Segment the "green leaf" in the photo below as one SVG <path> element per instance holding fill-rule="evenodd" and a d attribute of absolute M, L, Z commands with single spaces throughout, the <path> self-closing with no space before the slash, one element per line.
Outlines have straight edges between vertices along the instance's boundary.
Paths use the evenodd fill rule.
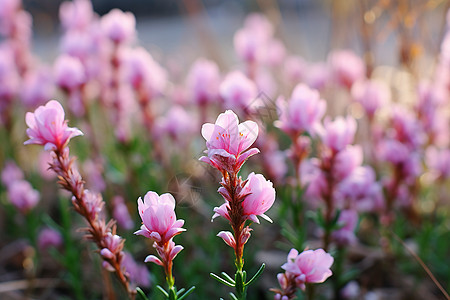
<path fill-rule="evenodd" d="M 245 282 L 245 286 L 247 286 L 251 284 L 260 277 L 260 276 L 264 270 L 265 269 L 265 265 L 263 262 L 261 266 L 259 269 L 251 279 L 246 283 Z"/>
<path fill-rule="evenodd" d="M 213 273 L 210 273 L 210 276 L 215 279 L 221 283 L 230 287 L 235 287 L 235 283 L 229 282 L 226 280 Z"/>
<path fill-rule="evenodd" d="M 142 290 L 141 288 L 137 287 L 136 286 L 136 290 L 139 295 L 145 300 L 149 300 L 148 298 Z"/>

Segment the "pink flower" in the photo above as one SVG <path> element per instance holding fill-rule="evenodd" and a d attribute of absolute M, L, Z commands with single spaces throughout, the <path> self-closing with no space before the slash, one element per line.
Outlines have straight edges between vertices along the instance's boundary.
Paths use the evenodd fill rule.
<path fill-rule="evenodd" d="M 122 264 L 124 267 L 129 277 L 131 282 L 138 285 L 138 286 L 145 287 L 149 287 L 151 283 L 150 278 L 150 274 L 146 266 L 142 264 L 138 264 L 133 258 L 133 257 L 130 253 L 126 252 L 124 252 Z"/>
<path fill-rule="evenodd" d="M 21 90 L 21 99 L 25 106 L 29 108 L 34 108 L 46 102 L 52 95 L 54 91 L 54 84 L 52 76 L 50 71 L 46 67 L 42 67 L 35 71 L 31 71 L 27 72 L 23 80 L 23 86 Z"/>
<path fill-rule="evenodd" d="M 365 78 L 365 66 L 363 61 L 356 54 L 351 51 L 347 50 L 339 50 L 331 53 L 328 59 L 331 66 L 334 77 L 338 84 L 350 89 L 354 82 L 361 79 Z"/>
<path fill-rule="evenodd" d="M 113 211 L 113 215 L 114 219 L 116 219 L 118 224 L 123 228 L 127 230 L 129 230 L 134 227 L 134 223 L 130 215 L 127 207 L 125 203 L 123 198 L 120 196 L 115 196 L 112 201 L 114 207 Z"/>
<path fill-rule="evenodd" d="M 14 62 L 14 58 L 13 51 L 10 47 L 2 46 L 0 49 L 0 100 L 0 112 L 5 104 L 1 102 L 7 102 L 11 101 L 18 91 L 20 82 L 20 78 L 16 67 Z"/>
<path fill-rule="evenodd" d="M 348 145 L 352 143 L 355 135 L 356 129 L 356 122 L 353 118 L 349 116 L 345 119 L 339 115 L 334 121 L 330 121 L 330 119 L 325 119 L 324 124 L 324 128 L 319 133 L 324 144 L 333 150 L 337 152 L 342 150 Z"/>
<path fill-rule="evenodd" d="M 237 116 L 233 111 L 227 110 L 226 112 L 219 115 L 215 124 L 207 123 L 202 126 L 202 135 L 206 141 L 207 150 L 205 151 L 208 155 L 207 157 L 203 156 L 200 160 L 209 164 L 221 171 L 233 172 L 237 172 L 245 161 L 251 156 L 260 152 L 257 148 L 253 148 L 247 151 L 246 150 L 253 144 L 257 137 L 258 133 L 258 125 L 252 121 L 246 121 L 240 124 Z"/>
<path fill-rule="evenodd" d="M 353 210 L 343 210 L 340 214 L 338 221 L 338 225 L 342 227 L 332 233 L 332 238 L 338 245 L 345 246 L 350 245 L 355 243 L 357 239 L 354 232 L 358 221 L 358 213 Z"/>
<path fill-rule="evenodd" d="M 341 181 L 352 173 L 354 169 L 361 165 L 363 160 L 363 154 L 361 146 L 357 145 L 347 145 L 343 150 L 337 153 L 333 166 L 333 176 L 339 181 Z"/>
<path fill-rule="evenodd" d="M 223 99 L 225 103 L 225 107 L 229 109 L 246 109 L 257 96 L 258 91 L 256 85 L 242 73 L 239 71 L 234 71 L 229 73 L 221 84 L 220 87 L 220 95 Z"/>
<path fill-rule="evenodd" d="M 126 73 L 125 73 L 128 80 L 132 85 L 134 89 L 138 89 L 142 88 L 148 95 L 150 99 L 163 93 L 167 83 L 167 73 L 165 69 L 160 66 L 146 49 L 141 47 L 134 49 L 128 49 L 121 55 L 124 59 Z"/>
<path fill-rule="evenodd" d="M 306 75 L 307 68 L 307 64 L 305 60 L 301 57 L 299 56 L 290 56 L 286 58 L 283 69 L 285 79 L 291 84 L 296 85 L 303 80 Z"/>
<path fill-rule="evenodd" d="M 129 12 L 124 12 L 118 9 L 112 9 L 108 14 L 104 15 L 101 19 L 101 27 L 105 36 L 109 38 L 112 41 L 117 44 L 126 42 L 130 41 L 134 38 L 136 33 L 135 28 L 136 22 L 135 18 L 133 14 Z"/>
<path fill-rule="evenodd" d="M 252 172 L 248 175 L 247 181 L 241 193 L 245 196 L 247 194 L 242 203 L 243 209 L 243 214 L 246 218 L 259 224 L 258 215 L 270 222 L 273 222 L 268 216 L 264 214 L 267 210 L 271 208 L 275 200 L 275 190 L 273 187 L 273 183 L 265 179 L 263 175 Z"/>
<path fill-rule="evenodd" d="M 196 119 L 188 113 L 184 107 L 177 105 L 172 105 L 165 118 L 158 120 L 160 128 L 157 130 L 168 135 L 176 141 L 180 141 L 184 138 L 188 138 L 195 130 L 196 126 Z"/>
<path fill-rule="evenodd" d="M 7 187 L 8 187 L 14 183 L 15 181 L 19 181 L 23 179 L 24 175 L 21 169 L 17 166 L 15 162 L 11 160 L 12 161 L 6 161 L 6 162 L 1 174 L 1 180 L 3 184 Z"/>
<path fill-rule="evenodd" d="M 377 110 L 385 104 L 390 102 L 390 96 L 391 98 L 390 90 L 386 83 L 382 81 L 367 80 L 365 81 L 358 81 L 352 86 L 351 93 L 354 100 L 362 105 L 368 116 L 372 118 Z"/>
<path fill-rule="evenodd" d="M 26 132 L 30 139 L 23 144 L 35 144 L 44 145 L 45 150 L 61 150 L 70 140 L 72 138 L 83 134 L 79 129 L 67 127 L 67 122 L 64 118 L 64 112 L 63 108 L 59 102 L 55 100 L 50 100 L 45 106 L 41 106 L 36 109 L 34 113 L 27 112 L 26 117 L 26 125 L 29 127 Z"/>
<path fill-rule="evenodd" d="M 330 268 L 334 261 L 333 257 L 322 249 L 312 250 L 306 250 L 299 254 L 297 250 L 291 249 L 288 255 L 288 262 L 281 267 L 286 271 L 294 275 L 297 284 L 303 291 L 305 288 L 305 283 L 322 283 L 333 274 Z"/>
<path fill-rule="evenodd" d="M 275 121 L 275 125 L 287 133 L 297 135 L 303 132 L 313 133 L 315 128 L 325 112 L 326 108 L 326 104 L 324 100 L 320 98 L 318 91 L 309 88 L 303 84 L 297 85 L 292 94 L 291 99 L 287 102 L 282 98 L 277 99 L 277 105 L 279 117 L 279 121 Z"/>
<path fill-rule="evenodd" d="M 50 228 L 43 228 L 45 229 L 41 230 L 38 236 L 38 245 L 39 249 L 44 250 L 50 247 L 54 247 L 56 248 L 62 245 L 63 241 L 63 239 L 61 235 L 57 230 Z"/>
<path fill-rule="evenodd" d="M 435 147 L 431 146 L 427 148 L 425 155 L 425 160 L 426 164 L 430 170 L 442 179 L 446 179 L 450 177 L 450 149 L 439 149 Z"/>
<path fill-rule="evenodd" d="M 322 90 L 327 84 L 330 79 L 330 72 L 329 68 L 325 63 L 321 62 L 317 62 L 309 65 L 307 70 L 305 72 L 305 81 L 310 87 L 318 90 Z"/>
<path fill-rule="evenodd" d="M 198 59 L 193 65 L 190 70 L 187 76 L 187 81 L 186 83 L 187 89 L 190 93 L 190 98 L 195 104 L 202 105 L 216 101 L 219 99 L 219 94 L 220 74 L 219 69 L 216 63 L 212 61 L 204 59 Z"/>
<path fill-rule="evenodd" d="M 60 55 L 56 61 L 54 67 L 54 75 L 56 83 L 59 87 L 68 91 L 71 91 L 78 88 L 86 82 L 86 76 L 84 67 L 78 58 L 72 56 L 66 55 Z"/>
<path fill-rule="evenodd" d="M 167 193 L 160 196 L 156 192 L 149 191 L 144 198 L 144 202 L 140 197 L 138 200 L 138 210 L 143 222 L 141 229 L 135 232 L 135 234 L 142 235 L 148 238 L 150 238 L 161 244 L 165 244 L 176 235 L 186 230 L 183 228 L 184 220 L 176 220 L 176 216 L 174 211 L 175 205 L 175 200 L 171 194 Z"/>
<path fill-rule="evenodd" d="M 39 192 L 32 188 L 31 184 L 27 181 L 23 180 L 18 180 L 13 182 L 8 188 L 8 196 L 11 203 L 20 211 L 25 214 L 35 207 L 39 201 Z"/>
<path fill-rule="evenodd" d="M 273 34 L 273 28 L 269 21 L 264 16 L 257 14 L 252 14 L 246 19 L 244 28 L 241 29 L 236 32 L 234 38 L 234 46 L 238 55 L 243 61 L 250 62 L 262 62 L 266 57 L 266 48 L 268 41 Z"/>
<path fill-rule="evenodd" d="M 349 206 L 361 212 L 372 211 L 381 208 L 383 204 L 383 198 L 381 186 L 377 181 L 376 183 L 375 173 L 372 168 L 365 166 L 359 166 L 346 178 L 338 185 L 338 194 L 337 198 L 342 199 L 343 203 L 343 206 Z"/>
<path fill-rule="evenodd" d="M 84 30 L 88 28 L 94 17 L 93 7 L 91 1 L 85 0 L 77 0 L 73 1 L 67 1 L 62 3 L 60 7 L 59 14 L 60 19 L 63 26 L 66 30 Z"/>
<path fill-rule="evenodd" d="M 164 263 L 168 263 L 169 261 L 173 261 L 177 254 L 184 249 L 184 247 L 180 245 L 175 245 L 175 244 L 171 238 L 167 243 L 161 246 L 157 243 L 155 241 L 154 247 L 155 247 L 157 251 L 159 256 L 164 260 L 162 262 L 160 259 L 153 255 L 149 255 L 145 258 L 144 262 L 152 262 L 161 266 L 164 266 Z"/>

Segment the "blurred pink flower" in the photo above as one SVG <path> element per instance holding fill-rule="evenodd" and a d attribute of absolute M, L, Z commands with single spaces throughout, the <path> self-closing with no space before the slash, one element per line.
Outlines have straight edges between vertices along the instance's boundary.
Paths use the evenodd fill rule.
<path fill-rule="evenodd" d="M 13 27 L 14 19 L 21 8 L 22 2 L 21 0 L 2 0 L 0 3 L 0 34 L 8 36 L 9 35 L 10 35 Z"/>
<path fill-rule="evenodd" d="M 113 9 L 101 18 L 101 27 L 105 36 L 115 43 L 115 44 L 124 43 L 131 41 L 135 38 L 136 32 L 135 26 L 136 22 L 134 15 L 130 12 L 124 12 L 118 9 Z"/>
<path fill-rule="evenodd" d="M 117 220 L 118 225 L 122 227 L 124 229 L 129 230 L 134 227 L 134 223 L 133 220 L 130 215 L 127 207 L 123 198 L 124 197 L 118 196 L 114 196 L 112 200 L 113 206 L 113 216 L 115 220 Z"/>
<path fill-rule="evenodd" d="M 252 101 L 257 97 L 258 91 L 255 83 L 245 76 L 242 72 L 238 71 L 234 71 L 227 74 L 224 80 L 220 85 L 220 95 L 223 99 L 225 108 L 230 109 L 240 109 L 244 110 L 248 108 Z"/>
<path fill-rule="evenodd" d="M 165 244 L 175 236 L 186 230 L 182 227 L 184 223 L 184 220 L 176 220 L 176 216 L 174 211 L 175 205 L 175 200 L 171 194 L 167 193 L 160 196 L 154 192 L 150 191 L 144 196 L 144 200 L 140 197 L 138 200 L 138 210 L 143 222 L 141 229 L 135 232 L 135 234 L 142 235 L 155 241 L 160 244 Z"/>
<path fill-rule="evenodd" d="M 360 57 L 353 52 L 348 50 L 337 50 L 329 54 L 328 60 L 331 66 L 332 71 L 335 79 L 337 83 L 349 89 L 357 81 L 365 78 L 365 67 L 364 63 Z"/>
<path fill-rule="evenodd" d="M 284 78 L 290 83 L 288 84 L 296 85 L 302 81 L 306 75 L 307 69 L 307 63 L 302 57 L 298 56 L 290 56 L 285 59 L 283 70 L 284 74 Z"/>
<path fill-rule="evenodd" d="M 57 248 L 63 244 L 63 239 L 61 233 L 56 230 L 48 227 L 41 230 L 38 236 L 38 242 L 37 240 L 38 247 L 41 251 L 51 247 L 53 247 Z"/>
<path fill-rule="evenodd" d="M 140 47 L 135 49 L 128 49 L 120 55 L 123 57 L 125 68 L 125 73 L 128 80 L 132 85 L 136 89 L 142 88 L 146 92 L 149 99 L 151 99 L 163 93 L 167 83 L 167 73 L 165 69 L 160 66 L 146 49 Z"/>
<path fill-rule="evenodd" d="M 384 201 L 381 186 L 377 181 L 376 183 L 375 173 L 371 167 L 367 166 L 359 166 L 346 178 L 338 185 L 337 197 L 342 203 L 341 207 L 350 207 L 360 212 L 368 212 L 378 210 L 382 208 Z"/>
<path fill-rule="evenodd" d="M 247 150 L 254 142 L 258 135 L 258 125 L 252 121 L 246 121 L 240 124 L 237 116 L 232 110 L 227 110 L 226 112 L 219 115 L 215 124 L 207 123 L 202 126 L 202 135 L 205 139 L 207 148 L 206 153 L 209 155 L 201 157 L 200 160 L 209 164 L 216 168 L 220 171 L 237 172 L 245 161 L 251 156 L 259 153 L 259 149 L 254 148 Z"/>
<path fill-rule="evenodd" d="M 201 58 L 195 61 L 188 73 L 186 81 L 186 87 L 190 94 L 189 96 L 192 102 L 198 105 L 204 105 L 207 103 L 211 103 L 219 100 L 220 71 L 216 63 L 212 61 Z"/>
<path fill-rule="evenodd" d="M 362 149 L 360 145 L 347 145 L 344 149 L 336 154 L 333 166 L 333 176 L 339 181 L 341 181 L 352 173 L 354 169 L 361 165 L 363 161 L 363 153 Z"/>
<path fill-rule="evenodd" d="M 55 172 L 50 169 L 50 163 L 54 162 L 53 161 L 53 158 L 51 153 L 47 151 L 41 151 L 39 155 L 38 162 L 38 169 L 40 176 L 46 180 L 50 180 L 56 177 L 56 176 Z"/>
<path fill-rule="evenodd" d="M 54 91 L 54 84 L 52 75 L 50 70 L 46 67 L 42 67 L 34 71 L 29 71 L 26 73 L 22 83 L 21 95 L 21 99 L 27 108 L 34 108 L 46 102 L 52 95 Z"/>
<path fill-rule="evenodd" d="M 75 0 L 73 1 L 66 1 L 61 3 L 59 11 L 59 17 L 62 24 L 65 30 L 86 30 L 89 26 L 94 18 L 94 13 L 91 1 L 87 0 Z"/>
<path fill-rule="evenodd" d="M 11 48 L 5 45 L 1 45 L 0 48 L 0 111 L 2 110 L 2 106 L 4 106 L 6 100 L 6 103 L 10 102 L 19 91 L 19 86 L 20 80 L 19 76 L 18 71 L 14 63 L 14 56 Z"/>
<path fill-rule="evenodd" d="M 273 221 L 264 213 L 271 208 L 275 200 L 275 190 L 273 187 L 273 183 L 265 179 L 263 175 L 252 172 L 248 175 L 247 181 L 242 190 L 240 195 L 246 195 L 242 203 L 243 209 L 243 216 L 248 219 L 259 224 L 258 215 L 270 222 Z"/>
<path fill-rule="evenodd" d="M 9 161 L 6 161 L 5 165 L 1 173 L 1 180 L 5 187 L 9 187 L 13 182 L 18 181 L 24 179 L 24 175 L 21 169 L 17 166 L 15 162 L 11 160 L 7 160 Z"/>
<path fill-rule="evenodd" d="M 356 82 L 353 86 L 351 90 L 352 98 L 357 102 L 361 104 L 369 118 L 373 118 L 376 111 L 385 104 L 390 103 L 391 97 L 389 86 L 383 81 L 366 80 Z"/>
<path fill-rule="evenodd" d="M 427 147 L 425 158 L 425 162 L 429 169 L 433 172 L 440 178 L 444 180 L 450 177 L 450 149 L 439 149 L 433 146 Z"/>
<path fill-rule="evenodd" d="M 352 143 L 355 135 L 357 123 L 352 117 L 348 116 L 344 119 L 342 116 L 338 116 L 333 122 L 327 117 L 324 122 L 324 128 L 320 129 L 319 135 L 323 143 L 335 152 L 343 150 L 346 146 Z"/>
<path fill-rule="evenodd" d="M 55 100 L 50 100 L 45 106 L 41 106 L 36 109 L 34 113 L 27 112 L 26 117 L 26 123 L 29 128 L 26 131 L 30 139 L 23 144 L 35 144 L 44 145 L 45 150 L 61 150 L 70 140 L 72 138 L 83 134 L 79 129 L 67 127 L 67 122 L 64 118 L 64 112 L 63 108 L 59 102 Z"/>
<path fill-rule="evenodd" d="M 285 59 L 286 55 L 286 49 L 283 43 L 279 40 L 275 39 L 271 39 L 268 44 L 267 47 L 267 57 L 266 59 L 268 64 L 272 67 L 277 67 L 281 65 Z"/>
<path fill-rule="evenodd" d="M 333 274 L 330 268 L 334 261 L 333 257 L 322 249 L 312 250 L 306 250 L 299 254 L 296 249 L 291 249 L 288 255 L 288 261 L 281 267 L 286 271 L 294 275 L 297 286 L 303 290 L 305 290 L 305 283 L 322 283 Z"/>
<path fill-rule="evenodd" d="M 124 252 L 123 259 L 123 265 L 130 279 L 130 281 L 138 286 L 143 287 L 149 287 L 151 284 L 150 278 L 150 274 L 146 266 L 142 264 L 138 264 L 133 258 L 133 257 L 130 253 L 126 252 Z"/>
<path fill-rule="evenodd" d="M 342 227 L 334 231 L 333 230 L 331 237 L 335 241 L 337 245 L 346 246 L 354 244 L 357 240 L 356 236 L 354 232 L 358 222 L 359 217 L 357 212 L 353 210 L 341 210 L 337 224 Z"/>
<path fill-rule="evenodd" d="M 252 14 L 247 17 L 243 28 L 237 31 L 234 36 L 234 46 L 237 54 L 243 61 L 250 62 L 260 62 L 265 60 L 266 56 L 266 47 L 269 40 L 273 34 L 273 28 L 271 24 L 263 15 L 257 14 Z"/>
<path fill-rule="evenodd" d="M 330 79 L 331 74 L 330 73 L 329 67 L 326 63 L 320 62 L 316 62 L 318 63 L 313 63 L 308 66 L 306 71 L 305 72 L 305 76 L 304 80 L 307 84 L 309 86 L 314 89 L 316 89 L 320 91 L 325 88 L 327 84 Z"/>
<path fill-rule="evenodd" d="M 326 108 L 326 104 L 324 100 L 320 98 L 318 91 L 311 89 L 303 84 L 299 84 L 295 88 L 289 101 L 285 101 L 281 96 L 277 101 L 277 108 L 279 116 L 279 120 L 275 122 L 275 126 L 279 127 L 282 130 L 291 135 L 297 135 L 306 132 L 311 134 L 315 132 L 315 128 L 325 112 Z"/>
<path fill-rule="evenodd" d="M 159 120 L 160 125 L 158 130 L 166 134 L 176 141 L 181 141 L 185 138 L 187 138 L 194 132 L 197 127 L 197 120 L 185 110 L 182 106 L 176 105 L 172 105 L 164 118 Z"/>
<path fill-rule="evenodd" d="M 23 180 L 18 180 L 13 182 L 9 185 L 7 190 L 9 199 L 12 205 L 13 205 L 21 212 L 25 214 L 29 212 L 33 208 L 36 206 L 39 201 L 39 192 L 32 188 L 31 184 L 27 181 Z"/>
<path fill-rule="evenodd" d="M 78 88 L 86 82 L 86 77 L 85 70 L 83 65 L 78 58 L 63 54 L 58 57 L 54 65 L 54 76 L 56 84 L 61 88 L 67 91 L 71 91 Z"/>

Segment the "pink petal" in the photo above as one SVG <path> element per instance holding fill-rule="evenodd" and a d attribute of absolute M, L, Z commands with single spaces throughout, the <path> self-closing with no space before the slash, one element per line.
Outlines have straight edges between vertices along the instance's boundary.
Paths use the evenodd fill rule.
<path fill-rule="evenodd" d="M 163 264 L 161 260 L 155 256 L 153 255 L 149 255 L 145 258 L 144 262 L 152 262 L 158 265 L 163 266 Z"/>

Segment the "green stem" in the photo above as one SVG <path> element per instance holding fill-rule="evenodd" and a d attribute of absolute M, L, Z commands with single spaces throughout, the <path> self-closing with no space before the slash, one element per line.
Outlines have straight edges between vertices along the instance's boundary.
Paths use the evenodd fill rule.
<path fill-rule="evenodd" d="M 68 201 L 63 198 L 60 202 L 60 210 L 62 226 L 63 229 L 62 232 L 65 248 L 66 256 L 65 254 L 63 263 L 67 269 L 69 273 L 69 282 L 73 290 L 76 299 L 79 300 L 85 299 L 84 298 L 81 279 L 82 278 L 81 274 L 80 263 L 79 263 L 81 259 L 73 240 L 70 232 L 71 228 L 71 218 L 69 208 Z"/>

